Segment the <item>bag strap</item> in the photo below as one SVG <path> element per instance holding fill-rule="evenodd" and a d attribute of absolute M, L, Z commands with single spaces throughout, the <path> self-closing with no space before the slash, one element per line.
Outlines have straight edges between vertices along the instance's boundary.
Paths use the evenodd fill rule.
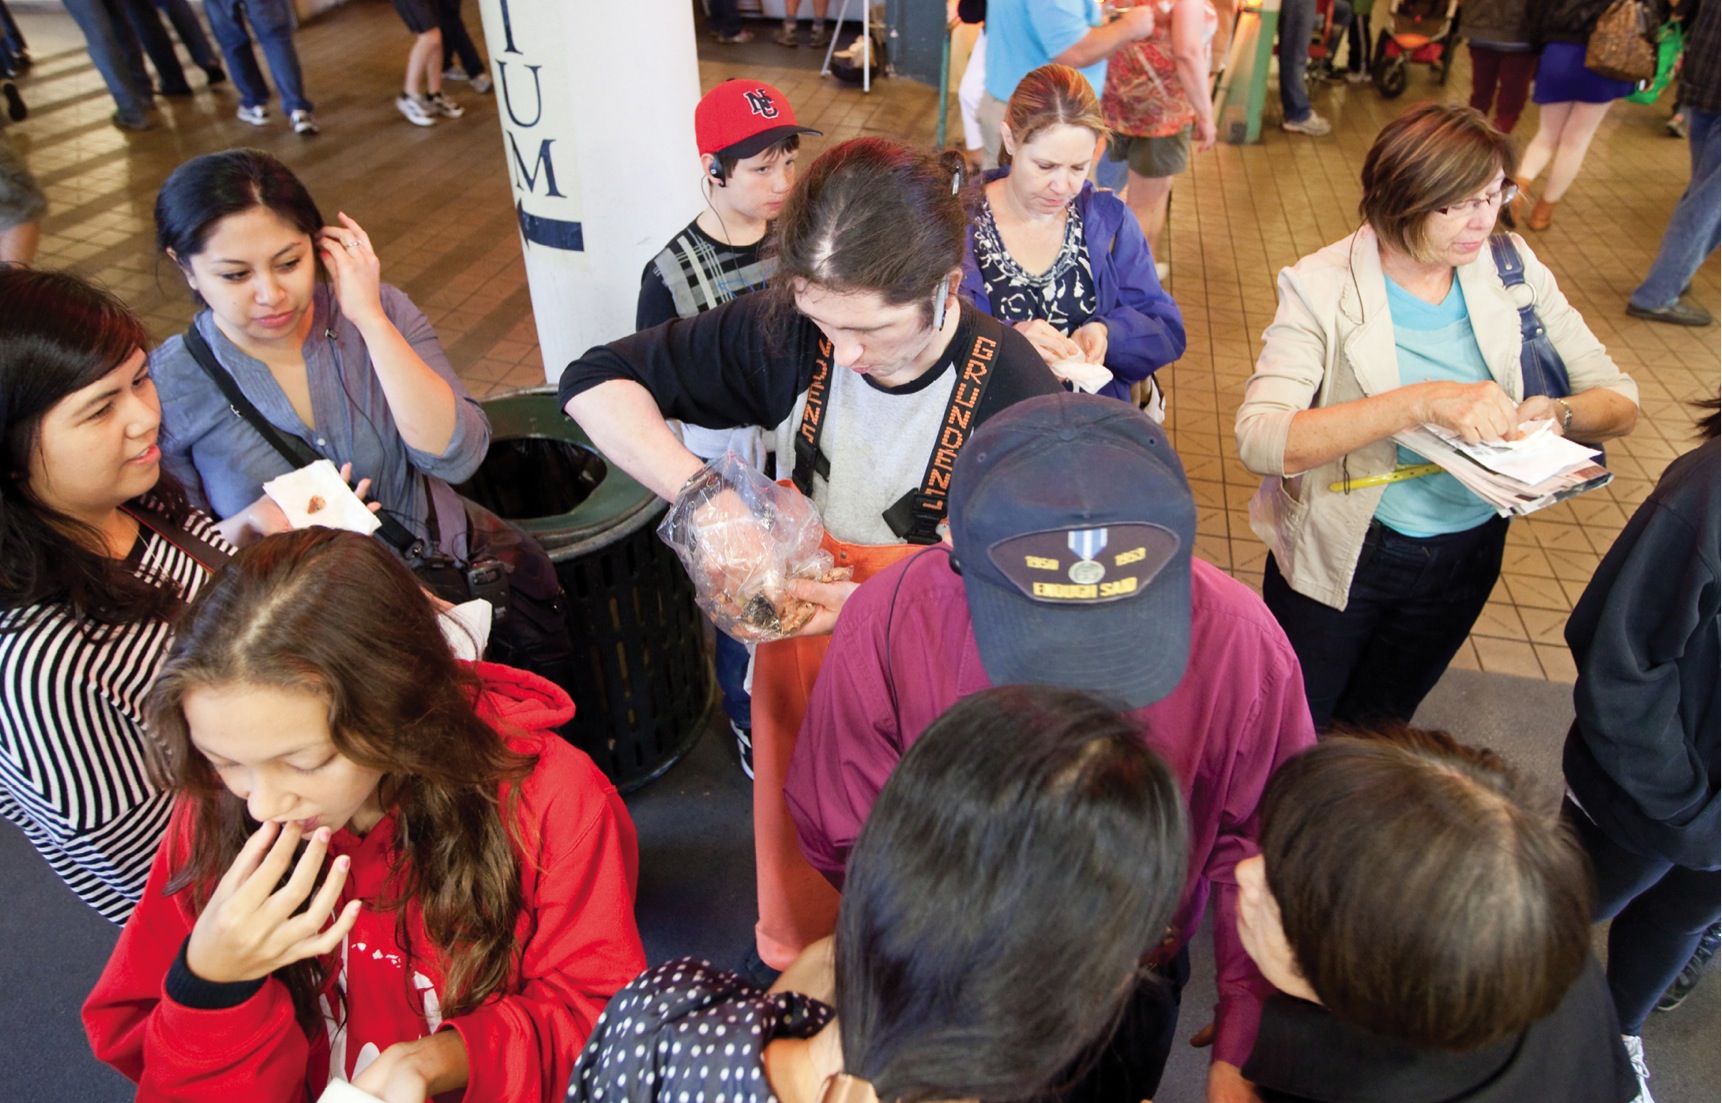
<path fill-rule="evenodd" d="M 280 430 L 264 416 L 244 393 L 232 375 L 219 364 L 212 350 L 194 324 L 183 333 L 185 346 L 201 369 L 220 389 L 233 414 L 249 424 L 263 439 L 296 470 L 326 458 L 297 436 Z M 379 514 L 379 536 L 398 551 L 409 563 L 427 552 L 426 542 L 415 536 L 396 520 L 386 514 Z"/>
<path fill-rule="evenodd" d="M 795 460 L 791 478 L 798 491 L 809 498 L 812 494 L 812 480 L 814 475 L 829 479 L 829 461 L 820 448 L 831 382 L 832 344 L 822 336 L 818 342 L 813 376 L 808 386 L 801 422 L 793 442 Z"/>
<path fill-rule="evenodd" d="M 983 396 L 996 373 L 996 359 L 1003 327 L 996 318 L 976 310 L 966 312 L 954 346 L 967 349 L 941 420 L 939 433 L 918 488 L 907 492 L 881 515 L 893 532 L 908 543 L 928 545 L 939 543 L 938 526 L 946 515 L 950 483 L 956 457 L 978 426 L 978 413 Z"/>
<path fill-rule="evenodd" d="M 135 508 L 127 504 L 120 507 L 122 511 L 144 527 L 154 532 L 195 562 L 212 576 L 218 574 L 230 564 L 233 557 L 230 553 L 192 532 L 187 528 L 151 511 Z"/>
<path fill-rule="evenodd" d="M 1492 256 L 1504 287 L 1510 290 L 1521 285 L 1527 288 L 1526 302 L 1518 307 L 1521 333 L 1521 378 L 1523 396 L 1544 395 L 1563 398 L 1572 392 L 1564 363 L 1547 335 L 1546 329 L 1536 312 L 1534 292 L 1526 280 L 1524 262 L 1508 233 L 1490 235 L 1489 242 Z"/>

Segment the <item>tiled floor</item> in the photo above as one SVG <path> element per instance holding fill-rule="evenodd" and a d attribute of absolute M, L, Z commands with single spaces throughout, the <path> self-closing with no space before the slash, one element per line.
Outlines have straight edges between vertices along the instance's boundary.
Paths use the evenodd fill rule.
<path fill-rule="evenodd" d="M 390 106 L 408 39 L 385 0 L 357 0 L 307 24 L 299 35 L 308 88 L 325 128 L 316 139 L 296 138 L 279 119 L 259 130 L 236 121 L 231 88 L 163 104 L 156 131 L 124 135 L 106 123 L 112 106 L 59 5 L 14 2 L 40 62 L 21 84 L 33 116 L 8 132 L 51 196 L 39 264 L 68 267 L 106 281 L 144 314 L 158 337 L 182 328 L 192 312 L 174 271 L 154 253 L 149 214 L 155 191 L 173 165 L 197 153 L 239 144 L 256 144 L 284 158 L 305 179 L 327 215 L 344 208 L 372 233 L 388 279 L 404 288 L 428 314 L 470 388 L 481 394 L 544 381 L 517 240 L 493 99 L 450 86 L 469 108 L 465 118 L 424 130 L 407 125 Z M 1623 523 L 1669 460 L 1691 445 L 1689 400 L 1718 392 L 1719 329 L 1688 330 L 1627 319 L 1623 304 L 1656 250 L 1665 219 L 1687 180 L 1687 147 L 1663 133 L 1666 108 L 1619 104 L 1601 128 L 1584 171 L 1548 230 L 1530 241 L 1619 363 L 1639 381 L 1644 411 L 1635 434 L 1608 449 L 1614 485 L 1512 525 L 1502 580 L 1456 666 L 1568 682 L 1574 673 L 1560 632 L 1571 605 Z M 1189 338 L 1187 357 L 1162 376 L 1171 396 L 1170 427 L 1198 498 L 1200 554 L 1257 587 L 1266 552 L 1247 525 L 1247 502 L 1257 482 L 1237 461 L 1230 425 L 1275 303 L 1277 269 L 1350 232 L 1357 223 L 1358 167 L 1379 126 L 1419 98 L 1458 96 L 1470 79 L 1462 58 L 1445 90 L 1419 69 L 1405 98 L 1386 102 L 1369 86 L 1326 85 L 1315 94 L 1316 109 L 1336 122 L 1335 134 L 1319 140 L 1283 133 L 1268 119 L 1262 143 L 1200 155 L 1173 193 L 1170 288 L 1184 312 Z M 935 92 L 907 81 L 881 81 L 870 95 L 819 77 L 813 50 L 789 52 L 763 41 L 733 49 L 702 42 L 702 83 L 748 72 L 776 83 L 825 138 L 808 141 L 806 158 L 849 136 L 876 133 L 931 140 L 938 106 Z M 1694 281 L 1693 301 L 1718 309 L 1718 266 L 1712 256 Z M 1528 142 L 1536 121 L 1531 108 L 1515 136 Z"/>

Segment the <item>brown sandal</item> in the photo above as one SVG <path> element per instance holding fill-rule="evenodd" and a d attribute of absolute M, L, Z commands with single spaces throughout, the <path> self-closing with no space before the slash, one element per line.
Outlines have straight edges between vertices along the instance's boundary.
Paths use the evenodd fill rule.
<path fill-rule="evenodd" d="M 1535 231 L 1546 230 L 1551 224 L 1556 203 L 1545 199 L 1539 199 L 1532 210 L 1527 221 L 1528 228 Z"/>

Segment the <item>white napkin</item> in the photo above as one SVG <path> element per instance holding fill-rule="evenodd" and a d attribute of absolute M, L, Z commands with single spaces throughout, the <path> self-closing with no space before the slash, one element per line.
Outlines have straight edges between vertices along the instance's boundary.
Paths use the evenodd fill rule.
<path fill-rule="evenodd" d="M 494 610 L 489 602 L 480 598 L 449 607 L 438 615 L 438 624 L 451 651 L 461 661 L 476 662 L 481 658 L 488 643 Z"/>
<path fill-rule="evenodd" d="M 1052 371 L 1059 378 L 1070 382 L 1080 390 L 1087 393 L 1096 393 L 1114 378 L 1113 374 L 1102 365 L 1089 363 L 1078 358 L 1069 358 L 1050 365 Z"/>
<path fill-rule="evenodd" d="M 383 1103 L 379 1098 L 353 1086 L 350 1082 L 343 1080 L 330 1080 L 323 1093 L 319 1096 L 318 1103 Z"/>
<path fill-rule="evenodd" d="M 369 536 L 380 527 L 380 522 L 342 478 L 332 461 L 323 459 L 263 484 L 263 490 L 281 508 L 294 530 L 315 526 L 345 529 Z"/>

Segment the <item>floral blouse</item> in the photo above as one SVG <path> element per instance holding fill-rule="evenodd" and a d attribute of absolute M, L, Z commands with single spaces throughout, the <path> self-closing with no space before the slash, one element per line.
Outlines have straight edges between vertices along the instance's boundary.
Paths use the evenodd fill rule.
<path fill-rule="evenodd" d="M 1021 267 L 1004 246 L 989 202 L 983 203 L 973 230 L 975 258 L 994 317 L 1008 324 L 1042 318 L 1066 336 L 1093 318 L 1097 307 L 1096 288 L 1080 214 L 1074 202 L 1068 207 L 1064 238 L 1058 255 L 1046 272 L 1031 275 Z"/>

